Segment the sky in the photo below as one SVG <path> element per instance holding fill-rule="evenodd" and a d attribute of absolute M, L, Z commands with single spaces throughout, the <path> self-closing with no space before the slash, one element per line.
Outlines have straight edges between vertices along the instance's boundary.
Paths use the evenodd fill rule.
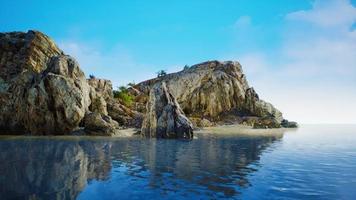
<path fill-rule="evenodd" d="M 88 77 L 90 73 L 98 77 L 112 80 L 114 87 L 133 82 L 137 83 L 156 76 L 156 72 L 162 69 L 168 72 L 180 71 L 184 65 L 192 65 L 209 60 L 232 60 L 240 62 L 251 86 L 255 88 L 261 98 L 272 103 L 283 113 L 285 118 L 303 123 L 356 123 L 356 0 L 271 0 L 267 1 L 235 0 L 153 0 L 149 1 L 139 0 L 109 0 L 105 1 L 83 0 L 72 1 L 66 0 L 52 2 L 45 0 L 2 0 L 0 10 L 0 32 L 38 30 L 50 36 L 64 52 L 76 58 Z"/>

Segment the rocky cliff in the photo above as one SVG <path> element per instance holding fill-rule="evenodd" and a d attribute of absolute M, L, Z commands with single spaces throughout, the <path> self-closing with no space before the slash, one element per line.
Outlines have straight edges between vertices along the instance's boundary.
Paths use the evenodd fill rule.
<path fill-rule="evenodd" d="M 92 111 L 98 114 L 106 123 L 101 123 L 100 130 L 104 129 L 109 136 L 118 125 L 107 114 L 107 107 L 105 99 L 109 97 L 112 91 L 105 88 L 105 81 L 95 80 L 91 80 L 87 81 L 77 62 L 71 57 L 65 54 L 45 35 L 36 31 L 29 31 L 26 33 L 18 32 L 4 33 L 0 33 L 0 129 L 2 133 L 21 134 L 27 133 L 39 135 L 54 134 L 68 134 L 78 129 L 81 124 L 85 126 L 85 130 L 89 131 L 94 127 L 93 123 L 97 123 L 98 117 L 93 118 Z"/>
<path fill-rule="evenodd" d="M 138 99 L 144 99 L 143 104 L 147 103 L 147 99 L 142 96 L 147 96 L 152 86 L 160 82 L 165 82 L 172 95 L 176 97 L 179 104 L 187 116 L 194 122 L 196 126 L 207 126 L 222 123 L 242 123 L 261 128 L 269 127 L 276 128 L 281 126 L 283 120 L 282 113 L 271 104 L 261 100 L 253 88 L 249 86 L 240 64 L 238 62 L 226 61 L 228 62 L 210 61 L 195 65 L 189 68 L 179 72 L 170 74 L 157 78 L 145 81 L 134 86 L 135 90 L 141 91 L 140 93 L 134 92 Z"/>

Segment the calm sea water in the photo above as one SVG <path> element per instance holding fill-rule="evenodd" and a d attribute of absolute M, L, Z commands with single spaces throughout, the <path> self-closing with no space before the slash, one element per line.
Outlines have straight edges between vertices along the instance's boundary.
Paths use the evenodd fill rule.
<path fill-rule="evenodd" d="M 220 198 L 233 199 L 356 199 L 356 125 L 305 125 L 297 130 L 274 135 L 254 136 L 204 134 L 191 141 L 169 140 L 95 138 L 41 138 L 25 137 L 0 139 L 0 199 L 216 199 Z"/>

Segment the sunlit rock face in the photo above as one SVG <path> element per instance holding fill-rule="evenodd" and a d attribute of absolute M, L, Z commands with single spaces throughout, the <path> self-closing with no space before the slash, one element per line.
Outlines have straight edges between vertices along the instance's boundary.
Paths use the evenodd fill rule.
<path fill-rule="evenodd" d="M 226 61 L 228 62 L 211 61 L 198 64 L 179 72 L 170 74 L 165 76 L 139 83 L 135 88 L 147 95 L 151 87 L 158 82 L 166 82 L 168 90 L 176 97 L 178 102 L 186 114 L 191 118 L 204 118 L 216 122 L 223 121 L 224 118 L 232 115 L 237 117 L 237 122 L 242 122 L 244 117 L 255 116 L 259 118 L 268 118 L 275 121 L 279 125 L 283 119 L 281 112 L 275 108 L 272 104 L 265 102 L 259 98 L 255 90 L 248 85 L 246 78 L 242 71 L 241 66 L 238 62 Z"/>
<path fill-rule="evenodd" d="M 20 32 L 0 33 L 0 127 L 1 133 L 21 134 L 28 133 L 37 135 L 56 134 L 69 134 L 78 128 L 84 117 L 92 112 L 100 113 L 104 118 L 108 113 L 105 99 L 112 97 L 112 90 L 110 81 L 95 79 L 87 81 L 85 75 L 74 58 L 64 54 L 54 43 L 48 36 L 36 31 L 29 31 L 26 33 Z M 111 135 L 115 131 L 106 131 L 107 135 Z"/>
<path fill-rule="evenodd" d="M 193 126 L 189 119 L 185 116 L 177 101 L 167 88 L 165 82 L 161 82 L 163 83 L 158 83 L 154 86 L 152 88 L 149 95 L 149 99 L 147 103 L 147 109 L 142 126 L 141 134 L 148 137 L 165 138 L 184 138 L 189 139 L 193 138 Z"/>
<path fill-rule="evenodd" d="M 92 77 L 87 80 L 89 85 L 96 91 L 94 92 L 101 94 L 102 97 L 106 100 L 112 99 L 113 97 L 113 91 L 112 84 L 110 80 L 102 79 L 98 79 L 94 77 Z"/>

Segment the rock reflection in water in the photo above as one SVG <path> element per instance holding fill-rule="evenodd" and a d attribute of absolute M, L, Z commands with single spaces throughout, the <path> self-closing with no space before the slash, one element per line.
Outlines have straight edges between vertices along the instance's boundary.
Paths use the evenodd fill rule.
<path fill-rule="evenodd" d="M 0 141 L 0 158 L 1 162 L 0 169 L 1 174 L 0 185 L 0 193 L 3 199 L 74 199 L 78 194 L 86 185 L 88 180 L 95 179 L 103 180 L 108 178 L 111 167 L 108 153 L 105 148 L 107 144 L 100 142 L 93 142 L 89 141 L 83 142 L 48 140 L 41 139 L 37 140 L 26 140 Z"/>
<path fill-rule="evenodd" d="M 274 142 L 283 136 L 242 137 L 204 136 L 191 141 L 144 139 L 86 139 L 76 140 L 30 139 L 0 140 L 0 158 L 1 164 L 0 195 L 6 199 L 61 199 L 90 198 L 94 199 L 98 197 L 105 199 L 124 197 L 138 197 L 142 196 L 149 197 L 160 197 L 160 195 L 207 195 L 215 197 L 222 196 L 226 197 L 238 195 L 239 189 L 249 186 L 247 175 L 258 169 L 258 162 L 261 152 Z M 100 191 L 94 191 L 92 185 L 106 184 Z M 131 191 L 124 187 L 124 182 L 130 182 Z"/>

